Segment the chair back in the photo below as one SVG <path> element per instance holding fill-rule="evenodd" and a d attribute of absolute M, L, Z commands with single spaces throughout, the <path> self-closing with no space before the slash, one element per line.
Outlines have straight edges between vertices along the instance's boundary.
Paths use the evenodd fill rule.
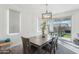
<path fill-rule="evenodd" d="M 51 48 L 50 50 L 52 54 L 52 49 L 54 54 L 55 54 L 55 51 L 57 46 L 55 45 L 57 45 L 58 37 L 54 37 L 53 39 L 52 37 Z"/>
<path fill-rule="evenodd" d="M 20 37 L 22 38 L 23 48 L 23 52 L 24 54 L 28 54 L 31 53 L 31 48 L 29 38 Z"/>

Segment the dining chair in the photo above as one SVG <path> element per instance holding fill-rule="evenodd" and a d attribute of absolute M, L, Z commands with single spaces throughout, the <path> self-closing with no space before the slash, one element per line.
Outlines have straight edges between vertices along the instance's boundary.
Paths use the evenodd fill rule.
<path fill-rule="evenodd" d="M 53 49 L 54 54 L 55 54 L 58 47 L 58 37 L 54 37 L 53 42 L 54 43 L 50 45 L 53 45 L 54 48 Z"/>
<path fill-rule="evenodd" d="M 23 48 L 23 53 L 26 54 L 30 54 L 31 52 L 31 48 L 29 38 L 20 37 L 22 38 Z"/>
<path fill-rule="evenodd" d="M 51 39 L 51 43 L 50 41 L 47 45 L 43 46 L 43 49 L 47 52 L 51 54 L 53 53 L 54 55 L 56 53 L 56 49 L 57 41 L 57 37 L 56 39 L 55 37 Z"/>
<path fill-rule="evenodd" d="M 37 47 L 36 47 L 32 45 L 31 46 L 30 39 L 28 38 L 20 37 L 22 38 L 23 48 L 23 53 L 26 54 L 33 54 L 37 51 Z"/>
<path fill-rule="evenodd" d="M 55 47 L 57 50 L 58 46 L 58 34 L 56 32 L 55 37 Z"/>

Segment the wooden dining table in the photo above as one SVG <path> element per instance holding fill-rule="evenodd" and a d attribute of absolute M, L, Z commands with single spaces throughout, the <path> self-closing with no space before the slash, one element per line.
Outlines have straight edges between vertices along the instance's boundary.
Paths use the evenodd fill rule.
<path fill-rule="evenodd" d="M 34 47 L 38 47 L 39 51 L 38 49 L 39 52 L 37 53 L 41 53 L 41 48 L 45 45 L 52 41 L 52 37 L 50 35 L 46 35 L 45 38 L 42 38 L 41 34 L 40 36 L 34 36 L 30 38 L 31 45 L 36 46 Z"/>

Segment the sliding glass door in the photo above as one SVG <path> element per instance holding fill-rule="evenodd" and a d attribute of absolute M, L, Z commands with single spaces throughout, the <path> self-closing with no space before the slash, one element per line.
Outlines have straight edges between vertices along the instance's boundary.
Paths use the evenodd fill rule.
<path fill-rule="evenodd" d="M 48 21 L 48 24 L 50 28 L 49 29 L 50 32 L 51 30 L 55 33 L 57 33 L 59 37 L 63 37 L 63 38 L 67 39 L 71 38 L 71 17 L 65 17 L 61 18 L 56 18 Z M 51 23 L 51 28 L 50 26 Z"/>

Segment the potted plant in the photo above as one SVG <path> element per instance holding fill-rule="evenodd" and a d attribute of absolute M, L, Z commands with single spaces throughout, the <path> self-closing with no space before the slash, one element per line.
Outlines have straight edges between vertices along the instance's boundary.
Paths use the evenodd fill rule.
<path fill-rule="evenodd" d="M 41 24 L 42 34 L 42 38 L 45 38 L 45 34 L 46 26 L 46 22 L 45 21 Z"/>

